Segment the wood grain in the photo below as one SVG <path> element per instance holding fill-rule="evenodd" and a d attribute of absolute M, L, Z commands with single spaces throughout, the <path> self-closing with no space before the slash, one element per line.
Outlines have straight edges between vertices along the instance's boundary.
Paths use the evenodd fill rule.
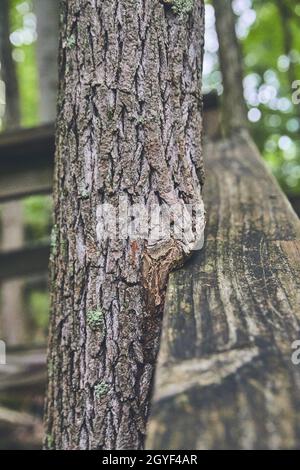
<path fill-rule="evenodd" d="M 207 211 L 206 245 L 184 268 L 173 273 L 169 282 L 162 338 L 151 417 L 148 427 L 147 448 L 152 449 L 292 449 L 300 446 L 300 366 L 292 363 L 292 342 L 300 338 L 300 222 L 284 195 L 268 172 L 250 139 L 245 135 L 228 140 L 207 144 L 205 150 L 207 177 L 204 196 Z"/>

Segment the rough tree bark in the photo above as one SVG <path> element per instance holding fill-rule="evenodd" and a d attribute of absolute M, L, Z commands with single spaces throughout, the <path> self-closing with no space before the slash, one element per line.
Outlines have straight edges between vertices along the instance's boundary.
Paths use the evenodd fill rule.
<path fill-rule="evenodd" d="M 148 426 L 146 447 L 150 449 L 231 450 L 253 449 L 257 450 L 300 449 L 300 370 L 294 342 L 299 340 L 300 314 L 300 222 L 275 180 L 269 175 L 261 157 L 250 138 L 246 134 L 208 143 L 204 150 L 207 173 L 204 195 L 208 216 L 204 248 L 191 262 L 170 275 L 165 305 L 163 334 L 156 373 L 156 383 L 152 405 L 152 411 Z"/>
<path fill-rule="evenodd" d="M 46 430 L 45 447 L 53 449 L 118 449 L 139 448 L 143 446 L 154 367 L 158 349 L 163 306 L 168 273 L 189 255 L 197 239 L 202 237 L 204 221 L 201 188 L 203 180 L 201 139 L 202 117 L 201 78 L 202 70 L 204 5 L 202 0 L 165 2 L 157 0 L 95 0 L 88 2 L 71 0 L 63 2 L 60 50 L 60 75 L 55 182 L 55 225 L 53 233 L 53 251 L 51 259 L 52 305 L 48 361 L 49 380 L 46 410 Z M 195 229 L 195 213 L 191 222 L 191 237 L 186 241 L 179 241 L 173 235 L 169 240 L 125 239 L 101 239 L 97 233 L 101 224 L 98 205 L 106 203 L 118 207 L 120 195 L 126 197 L 131 204 L 143 202 L 147 209 L 163 202 L 166 206 L 192 204 L 200 211 L 199 231 Z"/>
<path fill-rule="evenodd" d="M 59 22 L 59 0 L 35 0 L 34 4 L 37 17 L 37 30 L 38 34 L 37 47 L 37 53 L 39 77 L 40 98 L 39 103 L 40 119 L 42 123 L 45 123 L 54 121 L 56 113 L 58 70 L 57 58 L 58 54 Z"/>

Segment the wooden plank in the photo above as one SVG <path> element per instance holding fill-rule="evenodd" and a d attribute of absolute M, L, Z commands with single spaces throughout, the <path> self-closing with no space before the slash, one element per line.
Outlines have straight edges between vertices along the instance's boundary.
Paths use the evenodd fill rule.
<path fill-rule="evenodd" d="M 47 125 L 31 129 L 25 129 L 3 133 L 0 137 L 0 202 L 18 198 L 33 194 L 44 193 L 50 193 L 52 189 L 52 179 L 54 156 L 54 125 Z"/>
<path fill-rule="evenodd" d="M 46 272 L 48 268 L 48 262 L 50 254 L 50 245 L 39 245 L 36 246 L 10 251 L 0 253 L 0 281 L 5 279 L 6 280 L 11 278 L 20 277 L 28 275 L 33 275 Z"/>
<path fill-rule="evenodd" d="M 166 302 L 162 341 L 157 370 L 152 411 L 148 429 L 147 449 L 292 449 L 300 447 L 300 366 L 292 363 L 292 343 L 300 338 L 300 221 L 275 181 L 269 174 L 250 139 L 246 135 L 231 140 L 207 144 L 205 150 L 207 173 L 205 192 L 207 215 L 206 241 L 203 250 L 197 253 L 186 266 L 171 275 Z"/>
<path fill-rule="evenodd" d="M 51 194 L 52 190 L 53 169 L 49 167 L 50 168 L 29 169 L 25 169 L 22 171 L 16 171 L 15 173 L 1 174 L 0 177 L 0 203 L 2 203 L 31 195 L 42 194 Z"/>
<path fill-rule="evenodd" d="M 54 124 L 47 124 L 47 125 L 5 132 L 0 134 L 0 162 L 1 166 L 14 168 L 16 164 L 21 164 L 22 162 L 25 166 L 35 159 L 40 159 L 52 162 L 54 153 Z"/>

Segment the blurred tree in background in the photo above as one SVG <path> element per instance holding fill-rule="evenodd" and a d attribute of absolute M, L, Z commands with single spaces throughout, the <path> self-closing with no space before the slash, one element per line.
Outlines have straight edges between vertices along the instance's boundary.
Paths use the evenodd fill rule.
<path fill-rule="evenodd" d="M 236 31 L 242 46 L 244 74 L 244 96 L 249 109 L 248 116 L 254 138 L 262 154 L 283 188 L 290 195 L 300 193 L 300 105 L 292 103 L 293 82 L 300 78 L 300 36 L 298 28 L 300 17 L 300 3 L 295 0 L 233 0 L 232 4 L 236 17 Z M 218 60 L 218 42 L 215 30 L 215 19 L 213 6 L 207 1 L 206 22 L 206 52 L 204 72 L 205 93 L 215 90 L 222 96 L 222 80 Z"/>

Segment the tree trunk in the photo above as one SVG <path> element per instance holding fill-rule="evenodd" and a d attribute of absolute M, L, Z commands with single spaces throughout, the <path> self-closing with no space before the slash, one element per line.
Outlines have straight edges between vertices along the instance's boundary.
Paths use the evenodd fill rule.
<path fill-rule="evenodd" d="M 35 0 L 35 9 L 37 17 L 37 30 L 38 34 L 37 47 L 37 57 L 39 76 L 39 87 L 40 91 L 39 110 L 41 123 L 45 123 L 54 121 L 56 113 L 57 93 L 58 71 L 58 61 L 59 23 L 59 0 Z"/>
<path fill-rule="evenodd" d="M 242 58 L 239 44 L 235 29 L 235 18 L 232 6 L 232 0 L 213 0 L 213 4 L 216 16 L 216 26 L 219 43 L 219 53 L 223 84 L 224 90 L 222 98 L 222 125 L 225 136 L 229 136 L 233 132 L 239 131 L 248 127 L 247 120 L 247 111 L 243 91 L 243 79 Z"/>
<path fill-rule="evenodd" d="M 9 24 L 9 0 L 1 0 L 0 17 L 0 53 L 1 71 L 0 69 L 1 78 L 5 84 L 5 105 L 4 126 L 11 129 L 19 127 L 20 123 L 20 106 L 18 84 L 15 64 L 12 57 L 12 47 L 9 38 L 10 33 Z"/>
<path fill-rule="evenodd" d="M 201 135 L 202 119 L 201 76 L 202 72 L 204 1 L 163 3 L 158 0 L 96 0 L 84 3 L 77 0 L 63 2 L 60 53 L 60 80 L 54 201 L 55 211 L 51 262 L 52 306 L 48 361 L 49 382 L 46 409 L 46 448 L 63 449 L 140 449 L 143 445 L 154 369 L 158 349 L 166 285 L 169 272 L 184 261 L 203 239 L 204 215 L 201 188 L 203 180 Z M 136 236 L 124 231 L 126 215 L 123 210 L 127 202 L 133 211 L 133 204 L 141 204 L 135 216 L 144 231 Z M 166 211 L 176 209 L 170 220 L 172 231 L 170 238 L 158 233 L 154 213 L 163 207 Z M 182 237 L 180 212 L 185 214 L 189 203 L 193 208 L 187 229 Z M 105 226 L 114 212 L 118 218 L 116 237 L 112 229 L 106 238 Z M 152 216 L 150 237 L 141 220 L 141 206 L 146 212 L 144 223 Z"/>

